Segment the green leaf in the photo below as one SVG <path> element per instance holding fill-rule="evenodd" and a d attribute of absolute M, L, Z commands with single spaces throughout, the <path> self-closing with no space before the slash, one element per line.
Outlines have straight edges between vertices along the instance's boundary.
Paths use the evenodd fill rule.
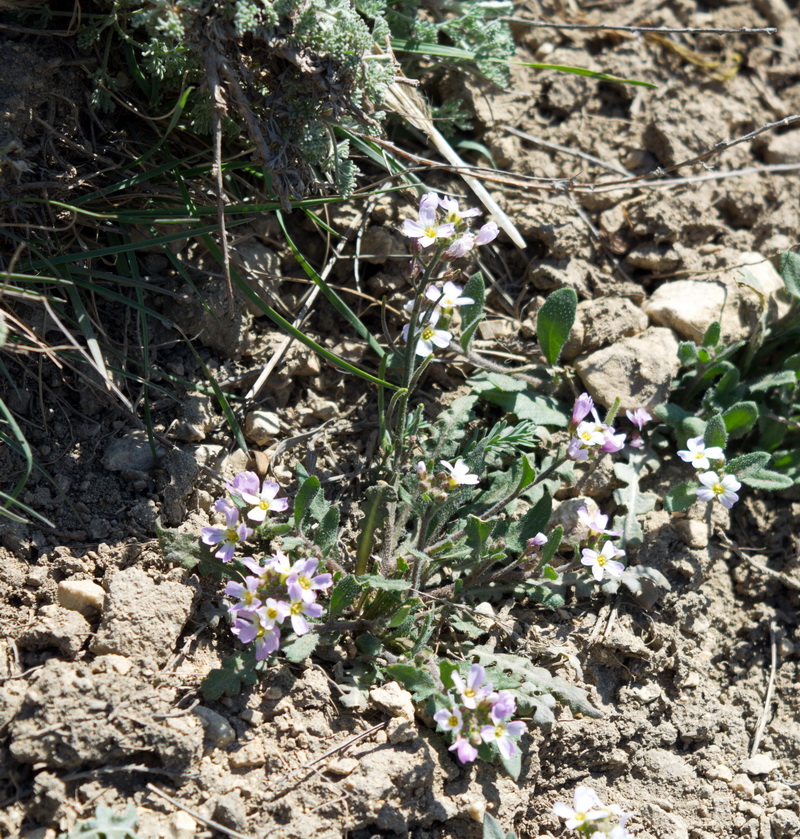
<path fill-rule="evenodd" d="M 691 416 L 687 416 L 680 424 L 677 430 L 678 432 L 679 446 L 685 449 L 686 440 L 695 437 L 703 437 L 706 429 L 707 423 L 703 420 L 697 417 Z"/>
<path fill-rule="evenodd" d="M 480 394 L 481 398 L 498 405 L 508 413 L 513 414 L 521 420 L 529 420 L 540 426 L 567 427 L 569 412 L 554 398 L 546 395 L 526 392 L 530 388 L 528 384 L 505 374 L 491 373 L 476 376 L 471 380 L 474 390 Z"/>
<path fill-rule="evenodd" d="M 362 591 L 362 587 L 353 575 L 346 575 L 335 584 L 330 595 L 328 617 L 332 620 L 338 617 L 348 608 L 353 604 Z"/>
<path fill-rule="evenodd" d="M 327 557 L 335 548 L 338 540 L 339 534 L 340 510 L 338 506 L 331 505 L 321 520 L 314 536 L 314 542 L 318 546 L 323 557 Z"/>
<path fill-rule="evenodd" d="M 773 373 L 766 374 L 755 382 L 749 385 L 749 389 L 750 393 L 762 392 L 772 388 L 789 384 L 795 384 L 798 380 L 797 373 L 792 369 L 786 369 Z"/>
<path fill-rule="evenodd" d="M 683 366 L 689 367 L 694 365 L 698 360 L 698 351 L 695 342 L 685 341 L 679 344 L 678 349 L 678 359 Z"/>
<path fill-rule="evenodd" d="M 371 575 L 362 575 L 355 578 L 360 585 L 367 586 L 372 589 L 387 591 L 405 591 L 411 587 L 411 582 L 406 580 L 387 578 L 377 574 Z"/>
<path fill-rule="evenodd" d="M 655 408 L 654 412 L 658 419 L 674 429 L 678 429 L 683 421 L 692 416 L 689 412 L 676 405 L 668 403 L 662 403 Z"/>
<path fill-rule="evenodd" d="M 725 429 L 731 437 L 738 437 L 743 435 L 753 428 L 758 418 L 759 412 L 757 404 L 751 401 L 745 402 L 738 402 L 726 410 L 722 415 L 724 422 Z"/>
<path fill-rule="evenodd" d="M 439 663 L 439 672 L 442 683 L 446 689 L 453 689 L 455 684 L 452 678 L 452 673 L 458 671 L 458 666 L 454 661 L 443 659 Z"/>
<path fill-rule="evenodd" d="M 257 674 L 255 670 L 255 651 L 251 649 L 245 652 L 238 652 L 222 662 L 222 668 L 211 670 L 201 684 L 201 690 L 205 698 L 209 700 L 219 700 L 223 695 L 234 696 L 240 693 L 243 685 L 254 685 L 257 680 Z"/>
<path fill-rule="evenodd" d="M 738 476 L 742 483 L 757 489 L 771 490 L 775 491 L 791 488 L 794 484 L 793 479 L 786 475 L 767 469 L 762 469 L 752 473 Z"/>
<path fill-rule="evenodd" d="M 539 310 L 537 318 L 537 340 L 549 364 L 553 366 L 557 363 L 562 349 L 567 340 L 576 317 L 577 301 L 577 295 L 574 289 L 564 287 L 552 292 Z"/>
<path fill-rule="evenodd" d="M 548 579 L 554 581 L 558 579 L 558 574 L 552 566 L 548 564 L 543 567 L 542 570 L 543 576 Z"/>
<path fill-rule="evenodd" d="M 562 525 L 557 525 L 548 536 L 547 542 L 542 548 L 540 567 L 549 565 L 552 560 L 562 541 L 564 529 Z"/>
<path fill-rule="evenodd" d="M 389 628 L 396 628 L 402 625 L 411 613 L 414 604 L 406 604 L 396 611 L 391 617 L 388 623 Z"/>
<path fill-rule="evenodd" d="M 369 633 L 363 633 L 355 637 L 355 643 L 359 650 L 370 657 L 374 657 L 380 654 L 383 647 L 381 640 L 377 637 Z"/>
<path fill-rule="evenodd" d="M 483 827 L 483 834 L 482 839 L 516 839 L 516 835 L 512 832 L 505 833 L 502 829 L 499 824 L 493 816 L 487 812 L 484 816 Z M 517 779 L 519 772 L 517 776 L 511 775 L 512 778 Z"/>
<path fill-rule="evenodd" d="M 716 347 L 720 340 L 721 332 L 721 324 L 717 321 L 713 321 L 706 329 L 702 342 L 704 347 Z"/>
<path fill-rule="evenodd" d="M 646 609 L 652 608 L 659 599 L 667 592 L 671 590 L 671 585 L 665 576 L 658 570 L 649 566 L 637 566 L 626 568 L 620 578 L 620 583 L 626 587 L 641 606 Z"/>
<path fill-rule="evenodd" d="M 463 295 L 473 299 L 474 303 L 465 305 L 460 308 L 461 320 L 461 330 L 460 343 L 464 352 L 469 352 L 474 335 L 484 316 L 485 294 L 485 286 L 482 275 L 479 271 L 470 277 L 463 290 Z"/>
<path fill-rule="evenodd" d="M 683 511 L 689 508 L 697 499 L 696 490 L 696 484 L 684 483 L 671 489 L 664 498 L 664 509 L 671 513 Z"/>
<path fill-rule="evenodd" d="M 311 509 L 312 504 L 316 497 L 321 491 L 319 479 L 315 476 L 310 476 L 303 481 L 295 497 L 294 506 L 294 513 L 295 525 L 299 527 Z"/>
<path fill-rule="evenodd" d="M 520 493 L 534 482 L 536 475 L 535 462 L 532 455 L 524 454 L 520 461 L 521 473 L 516 492 Z"/>
<path fill-rule="evenodd" d="M 522 751 L 518 748 L 514 755 L 508 759 L 498 752 L 498 756 L 501 764 L 511 779 L 515 781 L 518 780 L 522 770 Z"/>
<path fill-rule="evenodd" d="M 320 638 L 319 633 L 311 631 L 297 638 L 284 646 L 282 649 L 284 656 L 290 662 L 298 663 L 308 658 L 314 651 L 318 645 Z"/>
<path fill-rule="evenodd" d="M 76 823 L 69 833 L 63 833 L 59 835 L 59 839 L 141 839 L 136 832 L 138 821 L 137 809 L 135 803 L 130 803 L 123 814 L 117 815 L 106 805 L 98 804 L 94 817 Z"/>
<path fill-rule="evenodd" d="M 800 256 L 790 251 L 780 253 L 779 272 L 789 295 L 796 299 L 800 299 Z"/>
<path fill-rule="evenodd" d="M 517 529 L 521 549 L 524 549 L 528 540 L 534 537 L 539 533 L 544 531 L 550 519 L 552 511 L 552 499 L 549 493 L 545 491 L 541 499 L 530 509 L 525 514 L 519 521 Z"/>
<path fill-rule="evenodd" d="M 465 526 L 466 541 L 472 552 L 473 557 L 477 562 L 483 556 L 486 544 L 495 527 L 496 521 L 485 521 L 473 515 L 468 515 Z"/>
<path fill-rule="evenodd" d="M 705 445 L 709 447 L 716 446 L 720 447 L 724 449 L 727 443 L 727 436 L 726 425 L 723 415 L 717 414 L 708 419 L 703 435 Z"/>
<path fill-rule="evenodd" d="M 770 455 L 765 452 L 752 452 L 734 458 L 726 464 L 726 472 L 734 473 L 740 480 L 743 475 L 754 474 L 758 472 L 766 466 L 770 461 Z"/>
<path fill-rule="evenodd" d="M 415 702 L 422 702 L 436 691 L 436 687 L 433 678 L 427 671 L 409 664 L 390 664 L 385 669 L 386 675 L 397 681 L 412 693 L 412 697 Z"/>

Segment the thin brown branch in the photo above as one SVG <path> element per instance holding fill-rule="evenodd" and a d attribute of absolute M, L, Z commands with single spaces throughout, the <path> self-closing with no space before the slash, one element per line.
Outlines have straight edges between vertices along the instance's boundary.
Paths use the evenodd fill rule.
<path fill-rule="evenodd" d="M 619 31 L 635 33 L 642 32 L 673 34 L 737 34 L 752 35 L 761 34 L 772 35 L 777 33 L 777 27 L 702 28 L 688 27 L 592 24 L 581 24 L 544 21 L 517 16 L 507 16 L 499 19 L 509 22 L 524 24 L 533 27 L 566 30 L 593 31 Z"/>

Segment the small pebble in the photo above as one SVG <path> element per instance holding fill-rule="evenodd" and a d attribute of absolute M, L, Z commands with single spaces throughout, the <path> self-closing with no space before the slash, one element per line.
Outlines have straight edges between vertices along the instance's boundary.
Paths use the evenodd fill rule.
<path fill-rule="evenodd" d="M 358 760 L 350 757 L 344 757 L 340 758 L 335 758 L 328 762 L 325 769 L 332 774 L 344 777 L 352 773 L 358 766 Z"/>

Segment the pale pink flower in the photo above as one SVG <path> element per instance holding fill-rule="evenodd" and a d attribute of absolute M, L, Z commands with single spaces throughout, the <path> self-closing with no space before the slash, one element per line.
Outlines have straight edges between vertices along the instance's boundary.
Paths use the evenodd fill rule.
<path fill-rule="evenodd" d="M 469 709 L 474 709 L 492 693 L 492 685 L 486 682 L 485 670 L 481 665 L 473 664 L 468 673 L 466 683 L 457 670 L 450 674 L 456 689 L 460 694 L 463 705 Z"/>
<path fill-rule="evenodd" d="M 634 411 L 626 410 L 626 415 L 632 424 L 641 431 L 646 423 L 650 422 L 653 418 L 649 412 L 642 408 L 638 408 Z"/>
<path fill-rule="evenodd" d="M 439 199 L 439 205 L 445 213 L 446 221 L 456 224 L 462 223 L 464 219 L 474 217 L 480 215 L 481 211 L 476 208 L 468 208 L 462 211 L 459 208 L 458 200 L 450 197 L 444 197 Z"/>
<path fill-rule="evenodd" d="M 706 447 L 702 436 L 698 436 L 687 440 L 687 449 L 678 451 L 678 456 L 684 461 L 692 464 L 694 468 L 708 470 L 710 467 L 710 461 L 724 459 L 724 454 L 722 448 L 717 446 Z"/>
<path fill-rule="evenodd" d="M 616 530 L 607 530 L 608 516 L 599 512 L 592 516 L 589 512 L 587 506 L 581 506 L 576 512 L 579 520 L 582 525 L 587 528 L 589 538 L 596 538 L 601 535 L 618 536 L 622 535 L 622 531 Z"/>
<path fill-rule="evenodd" d="M 437 224 L 436 211 L 440 199 L 433 193 L 427 193 L 420 201 L 418 216 L 418 220 L 406 219 L 403 225 L 403 232 L 407 237 L 417 239 L 421 247 L 427 247 L 431 245 L 438 239 L 449 238 L 455 235 L 455 225 L 451 222 L 443 224 Z"/>
<path fill-rule="evenodd" d="M 481 728 L 480 734 L 483 741 L 488 744 L 494 742 L 497 746 L 501 754 L 504 758 L 509 759 L 517 753 L 518 749 L 512 738 L 518 738 L 525 732 L 526 728 L 524 723 L 520 721 L 510 722 L 504 722 L 500 721 L 490 725 L 486 725 Z"/>
<path fill-rule="evenodd" d="M 443 709 L 434 714 L 433 718 L 443 731 L 452 732 L 457 734 L 461 730 L 463 723 L 462 713 L 459 707 L 455 706 L 453 708 Z"/>
<path fill-rule="evenodd" d="M 276 498 L 281 486 L 274 482 L 265 480 L 260 492 L 254 493 L 243 491 L 240 496 L 245 503 L 254 506 L 247 512 L 247 519 L 258 522 L 263 522 L 269 512 L 281 512 L 286 510 L 288 506 L 288 498 Z"/>
<path fill-rule="evenodd" d="M 449 747 L 449 751 L 455 751 L 459 760 L 463 763 L 473 762 L 477 757 L 478 753 L 476 748 L 472 745 L 468 739 L 458 734 L 454 743 Z"/>
<path fill-rule="evenodd" d="M 487 244 L 497 238 L 499 230 L 496 224 L 490 221 L 483 225 L 475 236 L 475 246 L 481 246 Z"/>

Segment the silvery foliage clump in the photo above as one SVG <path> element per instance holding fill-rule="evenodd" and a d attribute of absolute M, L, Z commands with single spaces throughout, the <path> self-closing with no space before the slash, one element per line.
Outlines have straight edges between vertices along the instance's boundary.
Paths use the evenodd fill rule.
<path fill-rule="evenodd" d="M 230 137 L 248 136 L 266 171 L 270 188 L 285 202 L 328 187 L 347 197 L 354 190 L 358 169 L 350 157 L 352 133 L 375 135 L 381 132 L 385 116 L 381 109 L 388 87 L 397 75 L 399 66 L 388 46 L 390 39 L 429 43 L 434 49 L 439 40 L 469 51 L 472 66 L 498 84 L 507 81 L 507 66 L 497 60 L 509 57 L 514 49 L 508 24 L 496 18 L 511 12 L 511 4 L 476 4 L 462 10 L 443 6 L 436 15 L 419 15 L 422 3 L 412 0 L 399 8 L 382 0 L 136 0 L 108 4 L 108 13 L 85 16 L 78 42 L 86 50 L 96 47 L 101 58 L 96 74 L 95 107 L 114 109 L 114 97 L 127 68 L 112 66 L 116 55 L 126 51 L 129 65 L 137 63 L 143 76 L 156 82 L 165 103 L 191 85 L 196 89 L 186 105 L 190 126 L 201 134 L 211 133 L 213 108 L 225 113 L 223 123 Z M 412 76 L 419 68 L 412 58 L 403 69 Z"/>

